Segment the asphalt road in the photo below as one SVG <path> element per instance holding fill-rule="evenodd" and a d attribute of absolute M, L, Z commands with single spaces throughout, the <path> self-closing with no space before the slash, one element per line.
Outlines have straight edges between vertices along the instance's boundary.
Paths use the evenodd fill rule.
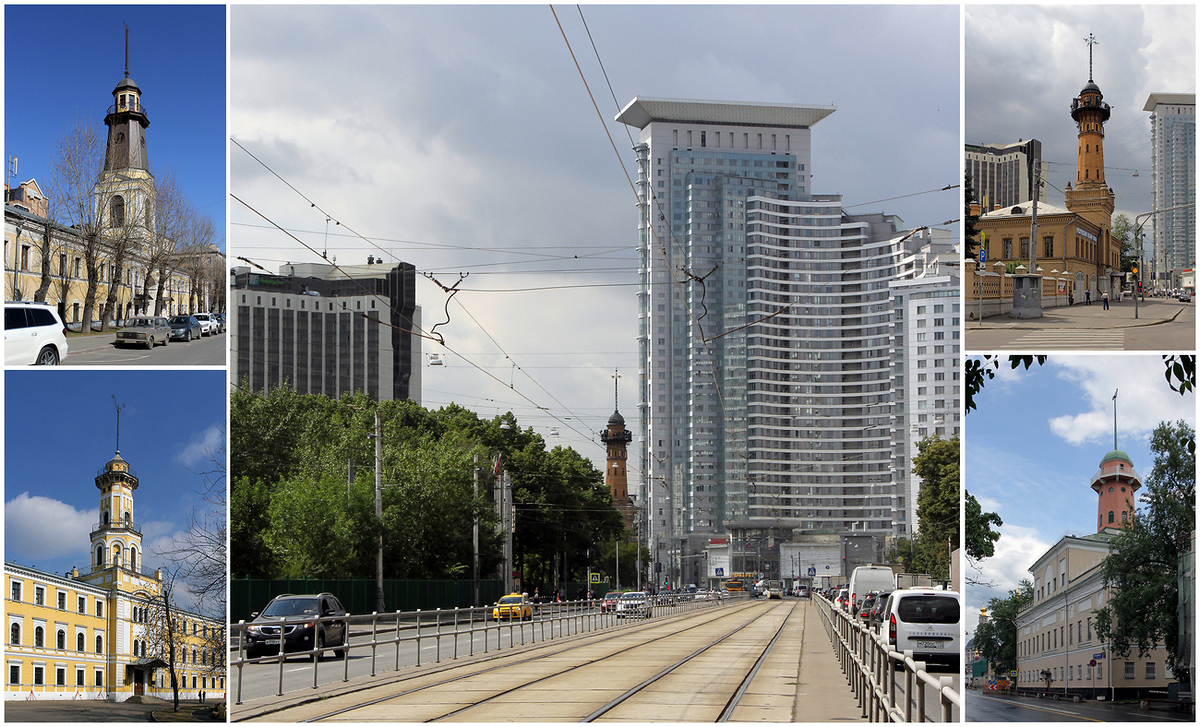
<path fill-rule="evenodd" d="M 148 350 L 142 347 L 116 346 L 115 341 L 115 330 L 105 334 L 96 334 L 68 338 L 68 356 L 61 364 L 67 366 L 200 366 L 204 365 L 225 366 L 227 362 L 228 336 L 224 333 L 193 340 L 189 342 L 176 341 Z"/>
<path fill-rule="evenodd" d="M 1078 703 L 1054 700 L 984 694 L 976 690 L 967 690 L 965 697 L 967 722 L 1058 722 L 1067 721 L 1140 722 L 1147 721 L 1170 722 L 1193 722 L 1195 718 L 1191 714 L 1154 710 L 1142 710 L 1136 705 L 1114 704 L 1086 701 Z"/>
<path fill-rule="evenodd" d="M 1137 317 L 1131 300 L 1112 304 L 1110 312 L 1097 305 L 1049 308 L 1045 318 L 1025 320 L 1009 319 L 1006 315 L 987 318 L 982 327 L 972 321 L 966 323 L 965 337 L 968 351 L 1096 351 L 1109 350 L 1174 352 L 1194 350 L 1196 338 L 1195 304 L 1184 304 L 1172 299 L 1149 298 L 1138 304 Z"/>

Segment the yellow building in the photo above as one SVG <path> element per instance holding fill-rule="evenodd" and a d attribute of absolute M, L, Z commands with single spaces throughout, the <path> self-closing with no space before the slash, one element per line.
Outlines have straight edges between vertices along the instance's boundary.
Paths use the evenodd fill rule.
<path fill-rule="evenodd" d="M 100 520 L 91 532 L 91 563 L 83 573 L 77 568 L 63 575 L 5 562 L 5 614 L 8 628 L 5 661 L 7 668 L 6 699 L 102 699 L 120 702 L 140 694 L 170 699 L 173 693 L 167 668 L 168 639 L 162 598 L 164 573 L 142 569 L 142 532 L 134 517 L 134 495 L 139 480 L 118 452 L 96 476 L 95 483 L 100 492 Z M 172 608 L 172 629 L 182 699 L 197 699 L 201 690 L 215 697 L 225 696 L 225 640 L 222 620 L 212 620 L 197 614 Z"/>

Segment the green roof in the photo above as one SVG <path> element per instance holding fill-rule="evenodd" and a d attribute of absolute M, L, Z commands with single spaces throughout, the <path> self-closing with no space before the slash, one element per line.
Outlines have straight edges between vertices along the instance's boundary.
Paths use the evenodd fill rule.
<path fill-rule="evenodd" d="M 1131 458 L 1124 452 L 1119 450 L 1113 450 L 1106 454 L 1101 461 L 1101 465 L 1106 462 L 1113 460 L 1121 460 L 1131 465 L 1133 465 Z"/>

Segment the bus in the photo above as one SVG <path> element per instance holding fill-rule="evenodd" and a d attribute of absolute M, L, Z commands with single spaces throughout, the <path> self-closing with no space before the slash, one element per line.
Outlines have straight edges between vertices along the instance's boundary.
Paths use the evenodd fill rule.
<path fill-rule="evenodd" d="M 732 593 L 735 592 L 743 592 L 743 585 L 742 580 L 732 579 L 725 582 L 724 586 L 726 590 Z"/>
<path fill-rule="evenodd" d="M 766 584 L 766 591 L 769 599 L 783 599 L 784 589 L 783 582 L 779 580 L 768 580 Z"/>

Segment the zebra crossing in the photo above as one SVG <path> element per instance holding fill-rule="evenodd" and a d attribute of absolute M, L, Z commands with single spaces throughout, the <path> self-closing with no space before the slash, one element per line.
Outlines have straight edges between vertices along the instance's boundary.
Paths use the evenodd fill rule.
<path fill-rule="evenodd" d="M 1029 332 L 1006 344 L 1004 348 L 1020 350 L 1036 350 L 1040 349 L 1059 350 L 1125 350 L 1125 329 L 1113 329 L 1103 330 L 1091 329 L 1085 330 L 1049 329 Z"/>

